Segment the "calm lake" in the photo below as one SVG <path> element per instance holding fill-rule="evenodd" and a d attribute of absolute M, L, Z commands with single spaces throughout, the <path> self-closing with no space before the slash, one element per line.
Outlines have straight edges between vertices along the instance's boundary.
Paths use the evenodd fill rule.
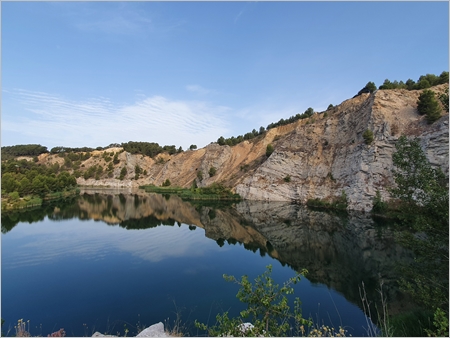
<path fill-rule="evenodd" d="M 317 323 L 336 327 L 343 326 L 352 336 L 367 336 L 368 320 L 362 308 L 359 290 L 363 282 L 369 299 L 374 303 L 379 300 L 378 288 L 383 280 L 383 291 L 394 311 L 403 307 L 401 295 L 396 287 L 397 263 L 410 260 L 409 252 L 395 244 L 390 229 L 376 222 L 368 215 L 359 213 L 344 215 L 308 209 L 304 206 L 286 203 L 250 202 L 206 204 L 185 202 L 175 196 L 161 195 L 128 190 L 86 190 L 70 201 L 57 202 L 37 210 L 2 216 L 1 269 L 1 316 L 5 321 L 2 330 L 4 334 L 15 335 L 14 327 L 19 319 L 29 320 L 31 334 L 45 336 L 64 327 L 68 336 L 90 336 L 97 331 L 123 335 L 126 327 L 134 336 L 138 327 L 143 328 L 161 321 L 171 326 L 179 314 L 187 335 L 203 335 L 193 325 L 194 320 L 214 325 L 217 312 L 229 311 L 230 316 L 236 316 L 246 307 L 235 298 L 239 286 L 225 281 L 221 275 L 248 276 L 251 281 L 265 271 L 267 265 L 273 265 L 273 278 L 280 284 L 305 267 L 309 272 L 295 287 L 295 293 L 302 301 L 303 317 L 310 317 Z"/>

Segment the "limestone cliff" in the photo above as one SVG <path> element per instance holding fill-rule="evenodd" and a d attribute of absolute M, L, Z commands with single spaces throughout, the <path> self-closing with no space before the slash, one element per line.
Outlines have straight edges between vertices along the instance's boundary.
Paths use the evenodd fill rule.
<path fill-rule="evenodd" d="M 419 137 L 428 158 L 433 165 L 440 166 L 448 176 L 449 168 L 448 113 L 430 126 L 417 110 L 417 99 L 422 91 L 392 90 L 379 90 L 369 94 L 363 94 L 345 101 L 326 112 L 315 113 L 312 117 L 273 129 L 249 141 L 245 141 L 233 147 L 223 146 L 213 143 L 201 149 L 172 155 L 160 154 L 154 158 L 122 152 L 110 178 L 104 173 L 99 180 L 78 178 L 78 184 L 90 186 L 133 187 L 148 184 L 160 185 L 168 178 L 173 186 L 190 187 L 195 179 L 199 186 L 207 186 L 214 182 L 220 182 L 234 190 L 245 199 L 256 200 L 306 202 L 309 198 L 332 199 L 346 192 L 350 209 L 369 211 L 372 207 L 372 200 L 378 189 L 384 199 L 389 199 L 388 188 L 392 186 L 392 154 L 395 150 L 395 143 L 400 135 Z M 101 155 L 104 151 L 98 151 L 81 165 L 84 170 L 95 164 L 106 168 L 107 164 Z M 62 165 L 65 161 L 55 155 L 40 155 L 40 161 L 50 163 L 57 161 Z M 368 128 L 374 133 L 374 140 L 369 146 L 364 142 L 363 134 Z M 136 165 L 140 166 L 147 174 L 134 179 Z M 274 146 L 274 152 L 267 158 L 265 152 L 269 142 Z M 443 92 L 449 85 L 443 84 L 432 88 L 437 93 Z M 127 167 L 127 176 L 122 180 L 118 179 L 122 167 Z M 208 173 L 211 167 L 216 168 L 216 174 L 210 178 Z M 198 171 L 202 172 L 203 180 L 199 180 L 197 175 Z M 118 152 L 122 149 L 109 149 L 108 152 Z M 284 181 L 288 175 L 291 180 Z"/>

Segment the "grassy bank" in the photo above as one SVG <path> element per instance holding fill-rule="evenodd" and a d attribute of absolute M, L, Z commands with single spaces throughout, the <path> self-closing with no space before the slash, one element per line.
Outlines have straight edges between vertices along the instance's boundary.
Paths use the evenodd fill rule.
<path fill-rule="evenodd" d="M 315 199 L 308 199 L 306 203 L 308 207 L 323 209 L 335 210 L 340 211 L 346 211 L 348 206 L 347 197 L 344 191 L 343 190 L 341 196 L 337 197 L 332 200 L 326 200 L 317 198 Z"/>
<path fill-rule="evenodd" d="M 18 194 L 11 193 L 2 198 L 1 205 L 1 212 L 7 212 L 14 211 L 22 209 L 28 209 L 41 207 L 45 201 L 51 201 L 55 200 L 68 198 L 79 194 L 80 190 L 78 188 L 74 189 L 66 190 L 65 191 L 49 193 L 43 196 L 31 195 L 25 196 L 21 198 Z"/>
<path fill-rule="evenodd" d="M 226 188 L 219 184 L 215 183 L 208 187 L 194 188 L 189 189 L 177 187 L 159 187 L 151 185 L 143 186 L 138 187 L 148 192 L 164 194 L 172 194 L 176 195 L 185 200 L 227 200 L 238 201 L 242 198 L 237 194 L 232 193 L 230 189 Z"/>

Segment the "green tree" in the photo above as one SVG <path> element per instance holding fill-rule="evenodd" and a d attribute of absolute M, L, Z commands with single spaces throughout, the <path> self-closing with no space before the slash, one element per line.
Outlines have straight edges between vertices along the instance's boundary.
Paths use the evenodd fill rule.
<path fill-rule="evenodd" d="M 268 157 L 273 153 L 274 149 L 275 148 L 271 145 L 273 144 L 268 144 L 266 148 L 266 156 Z"/>
<path fill-rule="evenodd" d="M 14 201 L 16 201 L 20 199 L 19 193 L 16 191 L 12 192 L 9 195 L 10 198 Z"/>
<path fill-rule="evenodd" d="M 190 145 L 189 149 L 192 150 L 193 150 L 197 149 L 197 145 L 191 144 L 193 145 Z"/>
<path fill-rule="evenodd" d="M 135 167 L 135 174 L 139 174 L 137 175 L 141 174 L 142 170 L 140 166 L 137 164 Z"/>
<path fill-rule="evenodd" d="M 393 85 L 389 79 L 385 79 L 382 85 L 379 86 L 379 89 L 382 90 L 389 89 L 393 89 L 394 86 Z"/>
<path fill-rule="evenodd" d="M 407 89 L 409 90 L 413 90 L 415 86 L 415 81 L 411 79 L 408 79 L 405 84 Z"/>
<path fill-rule="evenodd" d="M 209 172 L 209 176 L 212 177 L 216 174 L 216 168 L 214 167 L 210 167 Z"/>
<path fill-rule="evenodd" d="M 14 175 L 11 173 L 7 172 L 3 174 L 1 180 L 1 188 L 7 193 L 9 193 L 17 190 L 18 186 L 18 184 L 16 180 Z"/>
<path fill-rule="evenodd" d="M 20 186 L 19 191 L 22 197 L 23 196 L 33 193 L 32 192 L 32 188 L 31 183 L 27 177 L 23 177 L 20 181 Z"/>
<path fill-rule="evenodd" d="M 355 97 L 360 95 L 364 93 L 371 93 L 375 91 L 377 89 L 374 83 L 372 82 L 368 82 L 355 96 Z"/>
<path fill-rule="evenodd" d="M 171 185 L 171 183 L 169 179 L 167 179 L 163 182 L 162 186 L 165 187 L 167 187 Z"/>
<path fill-rule="evenodd" d="M 372 93 L 373 92 L 377 89 L 377 88 L 374 82 L 368 82 L 365 87 L 367 89 Z"/>
<path fill-rule="evenodd" d="M 369 145 L 370 144 L 373 142 L 374 138 L 373 132 L 369 129 L 368 129 L 363 133 L 362 137 L 363 136 L 365 143 Z"/>
<path fill-rule="evenodd" d="M 449 88 L 447 87 L 444 93 L 443 93 L 439 95 L 439 99 L 442 104 L 444 108 L 447 113 L 449 112 Z"/>
<path fill-rule="evenodd" d="M 118 153 L 116 153 L 113 158 L 113 162 L 114 164 L 118 164 L 120 161 L 118 158 Z"/>
<path fill-rule="evenodd" d="M 387 203 L 382 200 L 381 194 L 379 190 L 376 191 L 376 195 L 373 199 L 373 205 L 372 212 L 379 213 L 384 213 L 387 209 Z"/>
<path fill-rule="evenodd" d="M 239 281 L 233 276 L 223 275 L 224 280 L 238 284 L 240 288 L 236 296 L 241 302 L 247 304 L 247 308 L 240 312 L 240 316 L 235 318 L 228 318 L 228 312 L 216 315 L 217 325 L 209 327 L 196 321 L 195 323 L 196 327 L 208 331 L 209 336 L 277 336 L 285 336 L 293 323 L 297 334 L 301 334 L 301 326 L 311 326 L 312 322 L 303 318 L 301 310 L 301 303 L 299 297 L 295 298 L 293 312 L 286 297 L 294 293 L 292 285 L 298 283 L 307 272 L 306 270 L 302 270 L 299 274 L 280 285 L 275 283 L 271 276 L 272 266 L 268 265 L 265 272 L 260 276 L 256 277 L 253 284 L 248 280 L 248 276 L 244 275 Z M 250 321 L 254 327 L 244 329 L 243 322 Z"/>
<path fill-rule="evenodd" d="M 442 84 L 449 83 L 449 73 L 448 71 L 444 71 L 440 74 L 439 79 L 439 83 Z"/>
<path fill-rule="evenodd" d="M 201 170 L 198 170 L 197 173 L 197 177 L 201 183 L 202 179 L 203 181 L 203 174 Z"/>
<path fill-rule="evenodd" d="M 45 177 L 41 176 L 43 175 L 39 175 L 35 177 L 32 182 L 32 187 L 33 193 L 42 197 L 46 195 L 45 194 L 49 192 L 49 190 L 45 183 Z"/>
<path fill-rule="evenodd" d="M 121 180 L 123 180 L 127 174 L 127 171 L 126 167 L 123 167 L 121 170 L 119 178 Z"/>
<path fill-rule="evenodd" d="M 310 107 L 304 112 L 304 114 L 307 118 L 308 117 L 312 116 L 314 113 L 314 109 Z"/>
<path fill-rule="evenodd" d="M 423 89 L 430 88 L 431 86 L 431 85 L 427 78 L 421 77 L 417 83 L 416 82 L 415 89 Z"/>
<path fill-rule="evenodd" d="M 437 100 L 433 91 L 429 90 L 424 90 L 420 95 L 417 102 L 419 114 L 426 115 L 426 118 L 429 124 L 433 123 L 435 121 L 440 118 L 442 110 Z"/>

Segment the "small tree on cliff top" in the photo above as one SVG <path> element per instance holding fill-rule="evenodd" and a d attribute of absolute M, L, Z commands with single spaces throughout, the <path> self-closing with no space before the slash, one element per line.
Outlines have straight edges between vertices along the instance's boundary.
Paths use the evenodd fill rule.
<path fill-rule="evenodd" d="M 424 90 L 420 95 L 417 103 L 417 107 L 420 115 L 426 115 L 426 118 L 429 124 L 431 124 L 440 118 L 442 110 L 437 99 L 435 97 L 435 93 L 430 90 Z"/>

